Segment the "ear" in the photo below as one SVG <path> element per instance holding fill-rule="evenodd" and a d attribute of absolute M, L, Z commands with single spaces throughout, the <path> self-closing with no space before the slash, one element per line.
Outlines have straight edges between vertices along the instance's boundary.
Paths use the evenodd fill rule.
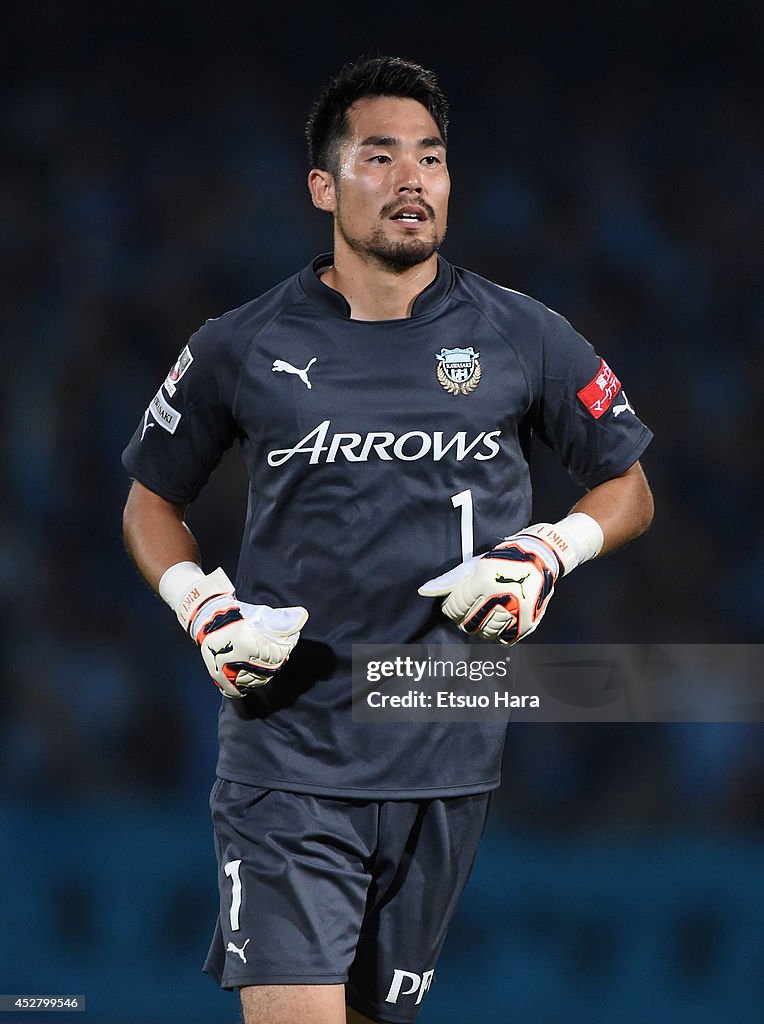
<path fill-rule="evenodd" d="M 326 170 L 313 168 L 310 172 L 308 178 L 308 186 L 314 206 L 321 210 L 334 213 L 336 206 L 336 193 L 333 175 Z"/>

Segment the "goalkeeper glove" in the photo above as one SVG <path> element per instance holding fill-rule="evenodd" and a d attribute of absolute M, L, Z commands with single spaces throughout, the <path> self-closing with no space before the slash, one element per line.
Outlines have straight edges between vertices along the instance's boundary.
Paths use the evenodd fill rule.
<path fill-rule="evenodd" d="M 444 596 L 442 610 L 463 632 L 505 644 L 514 644 L 535 630 L 544 614 L 559 576 L 567 574 L 580 563 L 596 556 L 602 547 L 603 535 L 598 523 L 585 513 L 574 513 L 556 524 L 538 524 L 507 538 L 487 553 L 471 558 L 420 587 L 418 593 L 426 597 Z"/>
<path fill-rule="evenodd" d="M 209 674 L 225 697 L 240 698 L 268 682 L 285 663 L 299 638 L 299 633 L 308 618 L 308 612 L 302 607 L 273 608 L 269 606 L 247 604 L 236 599 L 233 584 L 221 567 L 206 576 L 195 563 L 185 562 L 173 566 L 163 575 L 159 585 L 159 593 L 176 612 L 180 624 L 195 640 L 200 649 Z"/>

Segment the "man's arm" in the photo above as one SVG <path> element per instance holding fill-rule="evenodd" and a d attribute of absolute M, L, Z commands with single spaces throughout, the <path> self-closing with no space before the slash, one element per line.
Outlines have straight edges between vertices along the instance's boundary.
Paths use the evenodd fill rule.
<path fill-rule="evenodd" d="M 171 503 L 147 488 L 138 481 L 134 481 L 123 513 L 123 533 L 126 547 L 141 574 L 154 591 L 158 591 L 160 579 L 166 570 L 177 563 L 188 562 L 201 564 L 201 557 L 197 543 L 183 519 L 185 506 Z"/>
<path fill-rule="evenodd" d="M 196 640 L 211 678 L 226 697 L 239 698 L 270 681 L 287 660 L 308 617 L 307 611 L 301 607 L 278 608 L 241 602 L 236 597 L 233 585 L 221 567 L 206 577 L 200 566 L 201 556 L 195 539 L 183 520 L 185 506 L 169 502 L 136 481 L 131 488 L 123 515 L 123 528 L 126 547 L 145 580 L 172 607 L 184 629 Z"/>
<path fill-rule="evenodd" d="M 592 517 L 602 529 L 604 540 L 599 556 L 609 553 L 646 531 L 653 519 L 654 509 L 652 494 L 640 464 L 636 462 L 622 475 L 609 480 L 589 490 L 576 504 L 571 511 L 584 513 Z"/>

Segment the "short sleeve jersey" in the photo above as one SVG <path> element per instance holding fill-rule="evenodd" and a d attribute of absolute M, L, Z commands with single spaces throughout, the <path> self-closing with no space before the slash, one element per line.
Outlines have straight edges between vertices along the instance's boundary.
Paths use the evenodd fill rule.
<path fill-rule="evenodd" d="M 242 700 L 221 700 L 218 774 L 227 779 L 264 787 L 360 798 L 407 798 L 469 794 L 497 787 L 505 728 L 501 723 L 358 723 L 351 716 L 352 644 L 469 643 L 432 600 L 417 595 L 418 586 L 462 560 L 462 510 L 451 499 L 469 490 L 476 554 L 530 523 L 531 487 L 527 457 L 533 433 L 551 447 L 579 485 L 590 488 L 622 473 L 640 457 L 652 435 L 635 415 L 614 373 L 567 321 L 541 303 L 440 261 L 435 281 L 417 297 L 409 318 L 374 322 L 353 320 L 344 297 L 319 280 L 332 258 L 325 255 L 266 294 L 204 325 L 191 339 L 146 411 L 122 458 L 129 474 L 173 504 L 193 502 L 227 447 L 239 441 L 250 479 L 247 513 L 235 586 L 240 600 L 277 606 L 304 605 L 311 615 L 290 660 L 271 682 Z"/>

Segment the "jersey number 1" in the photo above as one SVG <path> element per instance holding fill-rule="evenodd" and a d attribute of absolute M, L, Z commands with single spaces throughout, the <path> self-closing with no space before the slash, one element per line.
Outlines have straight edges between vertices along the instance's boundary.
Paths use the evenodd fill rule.
<path fill-rule="evenodd" d="M 461 547 L 462 561 L 465 561 L 473 556 L 474 542 L 473 511 L 473 505 L 471 489 L 466 489 L 456 494 L 451 497 L 452 506 L 461 510 Z"/>

